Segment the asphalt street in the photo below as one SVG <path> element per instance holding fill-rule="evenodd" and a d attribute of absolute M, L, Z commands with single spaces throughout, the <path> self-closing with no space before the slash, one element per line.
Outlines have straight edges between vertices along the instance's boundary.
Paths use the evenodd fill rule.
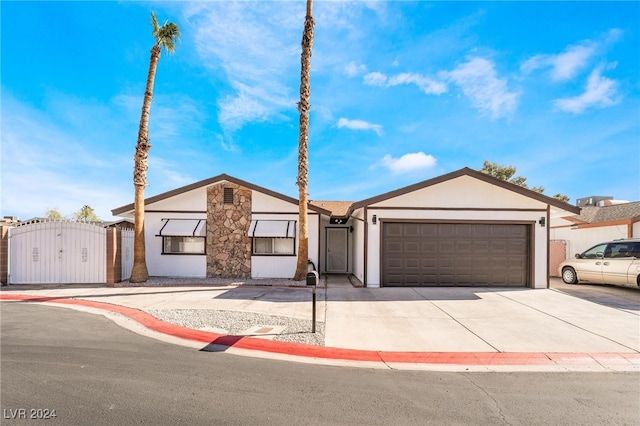
<path fill-rule="evenodd" d="M 118 425 L 139 424 L 323 424 L 419 424 L 600 425 L 604 424 L 637 425 L 640 417 L 640 376 L 635 373 L 576 372 L 548 373 L 443 373 L 336 367 L 251 358 L 172 345 L 136 334 L 120 327 L 104 317 L 62 308 L 4 301 L 1 305 L 1 391 L 2 424 L 58 424 L 71 425 L 102 424 Z M 37 418 L 54 411 L 56 416 L 45 421 Z"/>

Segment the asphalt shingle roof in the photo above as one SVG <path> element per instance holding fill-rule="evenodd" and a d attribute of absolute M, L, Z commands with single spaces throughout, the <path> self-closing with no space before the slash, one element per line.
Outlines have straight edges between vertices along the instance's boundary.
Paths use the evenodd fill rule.
<path fill-rule="evenodd" d="M 317 201 L 313 200 L 315 201 L 310 201 L 310 205 L 311 204 L 329 211 L 331 212 L 331 216 L 337 217 L 341 217 L 346 216 L 349 209 L 353 202 L 349 201 Z"/>
<path fill-rule="evenodd" d="M 618 220 L 631 219 L 640 217 L 640 201 L 636 202 L 633 202 L 608 206 L 594 206 L 582 207 L 581 214 L 573 217 L 574 220 L 587 223 L 598 223 L 614 221 Z"/>

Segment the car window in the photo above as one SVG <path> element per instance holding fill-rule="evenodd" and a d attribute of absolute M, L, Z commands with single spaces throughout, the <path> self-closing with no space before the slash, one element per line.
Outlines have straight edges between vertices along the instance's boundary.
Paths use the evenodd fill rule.
<path fill-rule="evenodd" d="M 602 258 L 607 244 L 600 244 L 582 253 L 581 257 L 583 258 L 590 259 Z"/>
<path fill-rule="evenodd" d="M 631 256 L 631 252 L 633 248 L 633 244 L 626 242 L 618 242 L 616 243 L 612 243 L 608 244 L 604 254 L 604 258 L 622 258 Z"/>
<path fill-rule="evenodd" d="M 637 243 L 633 243 L 633 247 L 629 255 L 637 258 L 640 258 L 640 242 L 635 242 Z"/>

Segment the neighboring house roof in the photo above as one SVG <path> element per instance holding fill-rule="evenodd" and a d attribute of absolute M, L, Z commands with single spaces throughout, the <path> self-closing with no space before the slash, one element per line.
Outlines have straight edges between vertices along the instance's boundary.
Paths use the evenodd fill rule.
<path fill-rule="evenodd" d="M 309 202 L 315 206 L 325 209 L 331 212 L 331 217 L 346 217 L 349 209 L 354 202 L 348 201 L 318 201 L 314 200 Z"/>
<path fill-rule="evenodd" d="M 51 221 L 51 219 L 44 217 L 34 217 L 27 220 L 22 221 L 20 220 L 17 221 L 20 225 L 34 223 L 47 222 Z"/>
<path fill-rule="evenodd" d="M 130 219 L 124 219 L 116 221 L 107 221 L 102 223 L 102 226 L 106 228 L 124 228 L 133 227 L 134 223 L 134 221 Z"/>
<path fill-rule="evenodd" d="M 491 176 L 481 172 L 465 167 L 465 168 L 411 185 L 354 203 L 348 212 L 349 216 L 354 210 L 374 204 L 444 182 L 463 176 L 469 176 L 520 194 L 537 200 L 565 211 L 580 214 L 580 208 L 556 199 Z"/>
<path fill-rule="evenodd" d="M 582 207 L 580 214 L 575 216 L 565 218 L 565 219 L 579 224 L 582 223 L 590 223 L 588 224 L 610 222 L 622 220 L 629 220 L 636 221 L 640 220 L 640 201 L 636 202 L 633 202 L 621 204 L 616 204 L 608 206 L 592 206 Z"/>
<path fill-rule="evenodd" d="M 274 197 L 293 204 L 298 205 L 298 200 L 292 197 L 282 194 L 276 192 L 225 174 L 220 175 L 197 182 L 145 199 L 145 204 L 150 204 L 196 189 L 212 185 L 221 181 L 227 181 Z M 134 207 L 133 203 L 113 209 L 111 213 L 115 216 L 128 212 L 133 211 Z M 321 214 L 330 215 L 330 211 L 310 204 L 309 209 Z"/>

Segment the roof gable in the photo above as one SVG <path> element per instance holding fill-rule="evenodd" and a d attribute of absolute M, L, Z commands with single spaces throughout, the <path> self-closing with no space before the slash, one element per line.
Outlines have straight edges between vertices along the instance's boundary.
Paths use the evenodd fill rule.
<path fill-rule="evenodd" d="M 177 196 L 191 191 L 209 186 L 223 181 L 227 181 L 265 194 L 290 203 L 297 205 L 299 204 L 297 199 L 242 180 L 225 174 L 220 175 L 193 183 L 173 190 L 150 197 L 145 199 L 145 205 L 151 204 Z M 127 205 L 112 209 L 112 215 L 117 216 L 130 211 L 134 210 L 134 204 L 132 203 Z M 317 206 L 309 205 L 309 209 L 317 212 L 321 214 L 330 215 L 332 212 Z"/>
<path fill-rule="evenodd" d="M 427 180 L 392 191 L 357 202 L 352 205 L 349 214 L 357 209 L 384 202 L 393 198 L 399 197 L 465 176 L 475 179 L 532 199 L 560 209 L 564 211 L 572 212 L 577 214 L 580 212 L 580 208 L 511 183 L 493 177 L 481 172 L 465 167 L 465 168 Z"/>

